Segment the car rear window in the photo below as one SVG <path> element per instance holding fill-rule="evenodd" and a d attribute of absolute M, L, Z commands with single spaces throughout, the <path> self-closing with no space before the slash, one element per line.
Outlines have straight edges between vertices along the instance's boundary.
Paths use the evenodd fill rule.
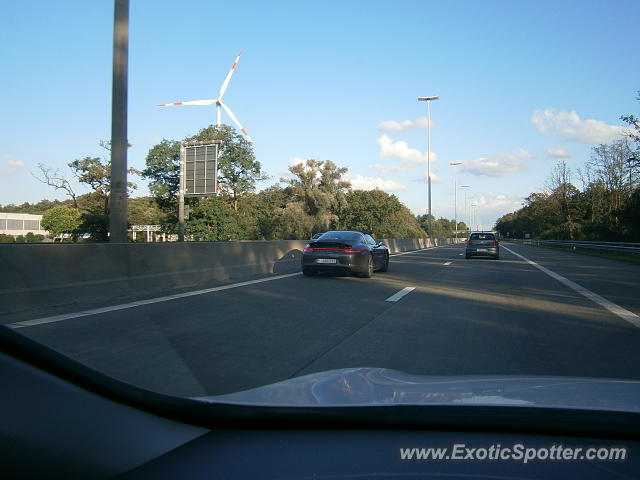
<path fill-rule="evenodd" d="M 342 240 L 340 241 L 356 241 L 361 240 L 362 234 L 355 232 L 331 231 L 325 233 L 318 238 L 317 241 Z"/>
<path fill-rule="evenodd" d="M 471 235 L 470 239 L 473 240 L 495 240 L 495 238 L 494 234 L 490 233 L 475 233 Z"/>

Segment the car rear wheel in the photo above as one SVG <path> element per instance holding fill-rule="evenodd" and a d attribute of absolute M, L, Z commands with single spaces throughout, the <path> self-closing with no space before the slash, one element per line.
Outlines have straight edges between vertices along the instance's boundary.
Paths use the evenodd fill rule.
<path fill-rule="evenodd" d="M 382 266 L 380 269 L 381 272 L 385 272 L 388 271 L 389 263 L 389 255 L 387 254 L 384 261 Z"/>
<path fill-rule="evenodd" d="M 363 278 L 369 278 L 372 276 L 373 270 L 373 259 L 371 255 L 369 255 L 367 265 L 365 272 L 364 272 L 359 275 Z"/>
<path fill-rule="evenodd" d="M 467 254 L 465 254 L 465 259 L 470 259 L 471 257 L 471 255 Z"/>

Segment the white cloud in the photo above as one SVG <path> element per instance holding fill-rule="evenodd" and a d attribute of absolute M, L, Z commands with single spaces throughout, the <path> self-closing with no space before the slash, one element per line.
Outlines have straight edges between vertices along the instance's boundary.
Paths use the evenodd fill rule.
<path fill-rule="evenodd" d="M 21 161 L 13 160 L 10 154 L 3 154 L 3 164 L 6 166 L 0 172 L 1 175 L 6 176 L 11 175 L 24 168 L 25 164 Z"/>
<path fill-rule="evenodd" d="M 431 183 L 434 184 L 440 184 L 444 182 L 442 178 L 438 175 L 436 170 L 432 170 L 431 173 Z M 421 183 L 428 184 L 428 175 L 426 171 L 425 171 L 422 177 L 414 180 Z"/>
<path fill-rule="evenodd" d="M 411 148 L 409 147 L 407 142 L 401 141 L 395 141 L 385 134 L 383 134 L 378 138 L 378 142 L 380 158 L 386 158 L 391 157 L 396 158 L 404 162 L 415 163 L 427 163 L 427 154 L 417 149 Z M 431 161 L 433 162 L 437 161 L 437 155 L 433 152 L 431 152 Z"/>
<path fill-rule="evenodd" d="M 351 188 L 359 190 L 369 190 L 378 189 L 387 192 L 396 192 L 406 190 L 405 186 L 394 181 L 385 179 L 378 177 L 367 177 L 360 175 L 356 175 L 346 174 L 345 179 L 351 182 Z"/>
<path fill-rule="evenodd" d="M 522 205 L 523 199 L 522 197 L 511 196 L 504 194 L 497 194 L 493 192 L 488 192 L 481 195 L 479 199 L 476 202 L 482 210 L 498 210 L 503 211 L 506 213 L 519 209 Z"/>
<path fill-rule="evenodd" d="M 563 148 L 550 146 L 546 150 L 547 154 L 551 157 L 558 160 L 567 160 L 571 157 L 570 156 L 566 149 Z"/>
<path fill-rule="evenodd" d="M 461 166 L 463 170 L 477 176 L 484 175 L 494 177 L 501 177 L 505 174 L 519 172 L 525 169 L 527 162 L 534 159 L 532 154 L 523 149 L 519 149 L 515 154 L 504 153 L 495 155 L 488 157 L 482 157 L 470 160 L 463 161 Z"/>
<path fill-rule="evenodd" d="M 531 120 L 540 132 L 549 134 L 558 137 L 564 137 L 573 139 L 588 144 L 593 144 L 608 143 L 623 137 L 627 127 L 619 126 L 609 125 L 602 121 L 591 119 L 582 120 L 575 110 L 570 111 L 557 111 L 553 109 L 546 109 L 544 110 L 536 110 L 531 118 Z"/>
<path fill-rule="evenodd" d="M 406 131 L 418 129 L 423 128 L 427 128 L 427 121 L 426 117 L 419 117 L 414 121 L 408 120 L 404 120 L 399 122 L 391 120 L 385 121 L 379 124 L 378 129 L 383 132 L 396 131 Z"/>
<path fill-rule="evenodd" d="M 367 166 L 372 169 L 378 170 L 378 174 L 381 178 L 385 176 L 390 172 L 394 172 L 399 173 L 406 172 L 414 170 L 415 167 L 411 165 L 389 165 L 375 164 Z"/>
<path fill-rule="evenodd" d="M 306 162 L 302 158 L 295 156 L 297 157 L 294 157 L 290 158 L 288 162 L 289 166 L 293 166 L 304 163 Z M 293 174 L 287 169 L 287 170 L 279 172 L 279 176 L 281 177 L 288 178 L 293 178 L 296 176 Z"/>

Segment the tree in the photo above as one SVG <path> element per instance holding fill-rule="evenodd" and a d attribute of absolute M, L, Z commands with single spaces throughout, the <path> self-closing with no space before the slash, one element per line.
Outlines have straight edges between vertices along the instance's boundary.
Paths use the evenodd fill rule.
<path fill-rule="evenodd" d="M 83 219 L 83 230 L 91 234 L 92 240 L 103 241 L 108 240 L 110 186 L 111 180 L 111 158 L 91 157 L 86 157 L 67 163 L 79 182 L 89 186 L 94 191 L 90 209 L 82 208 L 78 197 L 65 176 L 42 164 L 37 165 L 42 175 L 34 177 L 42 182 L 53 187 L 57 190 L 64 190 L 71 199 L 74 208 L 81 208 Z M 110 142 L 100 140 L 100 146 L 110 152 Z M 130 191 L 138 187 L 133 183 L 128 181 L 128 186 Z M 128 174 L 140 174 L 137 170 L 129 167 Z M 100 206 L 96 205 L 95 199 L 99 199 Z"/>
<path fill-rule="evenodd" d="M 73 206 L 73 202 L 70 200 L 61 201 L 57 200 L 50 201 L 45 199 L 33 204 L 25 202 L 20 205 L 9 204 L 4 206 L 0 206 L 0 212 L 22 213 L 41 215 L 43 212 L 56 206 L 65 205 Z"/>
<path fill-rule="evenodd" d="M 433 238 L 451 238 L 455 236 L 455 220 L 446 219 L 442 217 L 436 220 L 435 217 L 431 216 L 432 232 Z M 429 218 L 428 214 L 416 216 L 416 219 L 420 227 L 423 231 L 423 235 L 426 235 L 428 231 Z M 466 225 L 462 222 L 459 222 L 459 231 L 466 229 Z"/>
<path fill-rule="evenodd" d="M 548 199 L 551 204 L 559 213 L 554 231 L 550 236 L 553 238 L 574 240 L 576 235 L 576 230 L 577 226 L 575 222 L 576 210 L 576 200 L 579 196 L 579 192 L 571 183 L 572 175 L 571 170 L 564 161 L 559 161 L 552 170 L 548 183 L 548 188 L 552 191 Z"/>
<path fill-rule="evenodd" d="M 42 176 L 33 175 L 38 180 L 43 183 L 52 187 L 56 190 L 62 190 L 71 198 L 74 207 L 77 207 L 76 194 L 67 178 L 57 170 L 52 169 L 39 162 L 38 167 Z"/>
<path fill-rule="evenodd" d="M 347 206 L 343 209 L 340 219 L 340 227 L 346 229 L 355 229 L 367 231 L 380 238 L 413 238 L 425 236 L 412 213 L 400 202 L 396 196 L 376 189 L 367 191 L 357 190 L 348 193 L 346 197 Z"/>
<path fill-rule="evenodd" d="M 160 225 L 164 220 L 164 214 L 152 197 L 140 197 L 128 199 L 128 220 L 130 225 Z"/>
<path fill-rule="evenodd" d="M 230 198 L 230 202 L 237 212 L 239 199 L 246 194 L 255 191 L 256 183 L 267 178 L 263 171 L 260 163 L 255 158 L 251 144 L 242 136 L 236 133 L 235 129 L 227 125 L 215 126 L 211 125 L 202 129 L 195 135 L 185 138 L 187 142 L 215 140 L 220 140 L 218 163 L 218 183 L 223 194 Z M 146 158 L 146 169 L 141 173 L 143 177 L 150 180 L 149 187 L 152 194 L 163 208 L 176 209 L 179 184 L 180 141 L 162 139 L 160 143 L 151 148 Z"/>
<path fill-rule="evenodd" d="M 187 137 L 186 141 L 220 140 L 218 163 L 218 184 L 223 194 L 229 196 L 234 209 L 237 212 L 239 199 L 249 193 L 255 191 L 256 183 L 270 178 L 262 170 L 260 162 L 256 160 L 252 145 L 247 141 L 245 137 L 237 133 L 235 129 L 227 125 L 214 126 L 210 125 L 191 137 Z"/>
<path fill-rule="evenodd" d="M 32 232 L 28 232 L 25 236 L 25 242 L 28 243 L 41 243 L 44 238 L 44 236 L 39 234 L 33 234 Z"/>
<path fill-rule="evenodd" d="M 287 216 L 294 215 L 301 216 L 296 223 L 305 229 L 299 238 L 306 238 L 314 231 L 318 232 L 335 228 L 339 222 L 340 211 L 347 205 L 346 195 L 349 190 L 350 183 L 342 178 L 349 169 L 337 167 L 333 162 L 311 159 L 289 167 L 292 178 L 282 178 L 281 181 L 289 185 L 284 190 L 290 199 L 285 208 Z"/>
<path fill-rule="evenodd" d="M 640 119 L 632 115 L 622 115 L 620 118 L 631 127 L 629 129 L 627 132 L 627 136 L 640 146 Z M 640 91 L 638 91 L 638 95 L 637 100 L 640 101 Z"/>
<path fill-rule="evenodd" d="M 251 210 L 256 223 L 257 233 L 257 238 L 267 240 L 281 239 L 283 234 L 284 219 L 282 214 L 286 206 L 287 196 L 283 188 L 277 185 L 264 189 L 256 195 L 257 199 L 256 204 Z"/>
<path fill-rule="evenodd" d="M 59 206 L 46 211 L 43 214 L 41 222 L 42 227 L 48 231 L 52 237 L 62 234 L 72 234 L 76 233 L 78 228 L 82 222 L 81 214 L 79 209 L 67 206 Z"/>
<path fill-rule="evenodd" d="M 149 190 L 160 207 L 166 211 L 177 212 L 177 199 L 179 186 L 180 152 L 180 142 L 176 141 L 163 139 L 161 142 L 153 146 L 149 151 L 146 157 L 146 167 L 142 172 L 142 177 L 149 180 Z"/>
<path fill-rule="evenodd" d="M 233 209 L 221 199 L 217 197 L 211 197 L 202 200 L 192 207 L 189 215 L 189 219 L 186 223 L 185 228 L 185 233 L 187 237 L 191 237 L 196 241 L 226 241 L 238 239 L 242 234 L 235 217 Z"/>
<path fill-rule="evenodd" d="M 104 205 L 103 209 L 105 214 L 108 214 L 109 208 L 109 202 L 111 187 L 111 163 L 110 159 L 103 159 L 99 157 L 83 157 L 85 158 L 75 160 L 68 164 L 77 178 L 79 182 L 88 185 L 102 200 Z M 128 182 L 129 191 L 135 190 L 138 187 L 132 182 Z M 126 171 L 130 174 L 140 174 L 135 168 L 130 168 Z M 102 147 L 108 144 L 101 142 Z"/>

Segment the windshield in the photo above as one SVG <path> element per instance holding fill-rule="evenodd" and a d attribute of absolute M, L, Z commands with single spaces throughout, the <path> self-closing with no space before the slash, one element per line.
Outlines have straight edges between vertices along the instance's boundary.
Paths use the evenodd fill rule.
<path fill-rule="evenodd" d="M 1 14 L 2 106 L 0 137 L 0 323 L 110 377 L 151 391 L 186 397 L 228 395 L 282 382 L 300 382 L 275 392 L 271 402 L 296 403 L 304 381 L 313 382 L 313 401 L 384 402 L 469 402 L 469 391 L 454 397 L 416 386 L 424 382 L 520 377 L 640 380 L 640 347 L 640 64 L 637 59 L 638 2 L 423 2 L 185 2 L 131 2 L 129 14 L 114 22 L 114 2 L 5 2 Z M 494 384 L 478 401 L 539 402 L 544 395 L 508 396 Z M 554 396 L 554 403 L 579 404 L 569 388 Z M 603 404 L 617 399 L 594 391 Z"/>
<path fill-rule="evenodd" d="M 362 234 L 355 232 L 347 232 L 331 231 L 325 233 L 318 238 L 317 241 L 332 241 L 336 240 L 349 241 L 362 241 L 363 239 Z"/>
<path fill-rule="evenodd" d="M 470 236 L 470 240 L 495 240 L 495 236 L 492 234 L 479 233 L 475 233 Z"/>

